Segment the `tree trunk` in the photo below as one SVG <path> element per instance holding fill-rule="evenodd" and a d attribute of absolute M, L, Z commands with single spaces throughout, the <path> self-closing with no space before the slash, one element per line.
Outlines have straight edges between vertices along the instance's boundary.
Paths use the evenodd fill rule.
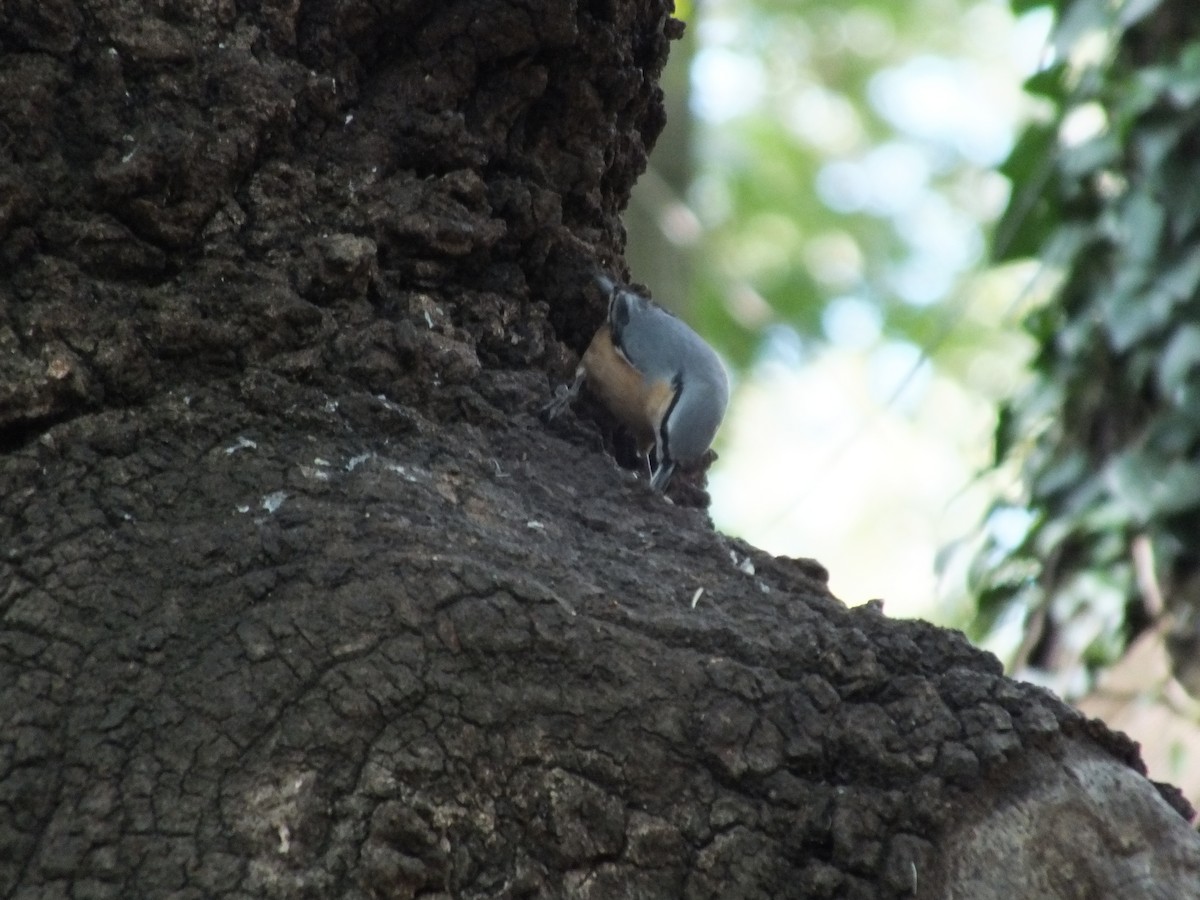
<path fill-rule="evenodd" d="M 699 491 L 682 483 L 673 506 L 615 468 L 586 419 L 546 428 L 533 413 L 603 315 L 592 272 L 622 270 L 619 212 L 663 122 L 655 78 L 679 29 L 664 0 L 260 0 L 9 0 L 0 13 L 0 895 L 15 898 L 390 897 L 1200 897 L 1197 845 L 1181 798 L 1143 778 L 1134 747 L 1035 688 L 1005 679 L 996 661 L 953 633 L 838 604 L 814 562 L 772 558 L 710 530 Z"/>

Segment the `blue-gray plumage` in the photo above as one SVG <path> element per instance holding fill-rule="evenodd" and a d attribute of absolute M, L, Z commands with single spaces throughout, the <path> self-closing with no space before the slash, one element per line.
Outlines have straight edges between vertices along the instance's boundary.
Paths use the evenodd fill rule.
<path fill-rule="evenodd" d="M 641 454 L 648 464 L 653 450 L 652 489 L 665 490 L 677 465 L 690 467 L 698 463 L 710 446 L 724 416 L 729 396 L 728 376 L 714 350 L 685 323 L 647 299 L 601 275 L 596 279 L 609 295 L 608 316 L 587 349 L 570 388 L 547 407 L 549 415 L 557 415 L 577 395 L 585 380 L 593 392 L 632 431 Z"/>

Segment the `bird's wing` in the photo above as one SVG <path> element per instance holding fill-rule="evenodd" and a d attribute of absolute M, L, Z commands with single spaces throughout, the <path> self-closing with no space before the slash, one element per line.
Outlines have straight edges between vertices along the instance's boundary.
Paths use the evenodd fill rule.
<path fill-rule="evenodd" d="M 680 371 L 681 357 L 686 346 L 688 328 L 683 322 L 632 291 L 617 289 L 610 304 L 609 321 L 613 344 L 630 363 L 649 380 L 674 382 Z"/>

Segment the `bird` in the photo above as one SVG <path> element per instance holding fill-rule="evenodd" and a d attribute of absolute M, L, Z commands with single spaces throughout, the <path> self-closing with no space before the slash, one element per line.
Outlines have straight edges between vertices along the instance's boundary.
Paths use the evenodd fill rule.
<path fill-rule="evenodd" d="M 553 400 L 543 409 L 547 419 L 558 416 L 578 397 L 584 384 L 632 434 L 648 472 L 652 491 L 665 492 L 677 467 L 692 468 L 710 447 L 724 417 L 729 398 L 729 380 L 725 369 L 714 349 L 688 325 L 634 289 L 619 284 L 601 273 L 595 279 L 609 298 L 606 321 L 597 330 L 579 364 L 571 384 L 560 387 Z"/>

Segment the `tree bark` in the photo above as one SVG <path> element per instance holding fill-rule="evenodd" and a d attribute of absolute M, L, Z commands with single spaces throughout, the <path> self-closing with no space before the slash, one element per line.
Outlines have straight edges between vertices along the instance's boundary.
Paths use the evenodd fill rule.
<path fill-rule="evenodd" d="M 19 898 L 188 897 L 1001 897 L 1200 896 L 1199 847 L 1180 796 L 1145 779 L 1134 746 L 1032 686 L 1016 683 L 959 635 L 835 601 L 816 562 L 775 558 L 712 532 L 699 487 L 681 484 L 671 505 L 616 468 L 586 418 L 546 428 L 533 413 L 603 315 L 592 272 L 621 270 L 620 210 L 663 122 L 656 76 L 679 29 L 665 0 L 394 1 L 10 0 L 0 12 L 0 896 Z"/>

